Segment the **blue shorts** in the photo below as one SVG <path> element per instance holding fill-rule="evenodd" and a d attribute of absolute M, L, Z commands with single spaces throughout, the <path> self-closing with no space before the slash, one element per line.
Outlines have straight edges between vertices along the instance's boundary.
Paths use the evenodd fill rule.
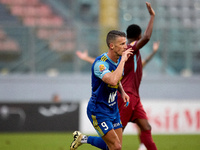
<path fill-rule="evenodd" d="M 87 114 L 90 121 L 100 137 L 104 136 L 107 132 L 113 129 L 116 130 L 114 129 L 122 128 L 122 124 L 121 122 L 119 113 L 118 112 L 116 116 L 114 117 L 116 118 L 109 118 L 108 116 L 104 116 L 96 114 L 92 114 L 90 110 L 87 110 Z"/>

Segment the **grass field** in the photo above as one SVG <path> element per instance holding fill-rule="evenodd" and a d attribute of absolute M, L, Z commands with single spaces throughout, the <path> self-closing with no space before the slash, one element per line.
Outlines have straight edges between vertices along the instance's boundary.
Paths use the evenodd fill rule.
<path fill-rule="evenodd" d="M 73 139 L 72 137 L 72 133 L 0 133 L 0 150 L 69 150 L 69 147 Z M 200 150 L 200 135 L 153 135 L 154 140 L 157 146 L 158 150 Z M 138 146 L 138 137 L 135 135 L 124 135 L 123 140 L 123 150 L 137 150 Z M 87 144 L 85 144 L 79 147 L 78 150 L 97 150 L 97 148 Z"/>

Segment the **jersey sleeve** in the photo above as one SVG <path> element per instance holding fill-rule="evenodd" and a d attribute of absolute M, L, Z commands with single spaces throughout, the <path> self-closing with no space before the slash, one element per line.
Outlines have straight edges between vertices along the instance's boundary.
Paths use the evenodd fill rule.
<path fill-rule="evenodd" d="M 105 74 L 110 72 L 109 68 L 109 64 L 107 62 L 101 61 L 97 61 L 94 66 L 94 72 L 95 76 L 99 77 L 101 80 Z"/>

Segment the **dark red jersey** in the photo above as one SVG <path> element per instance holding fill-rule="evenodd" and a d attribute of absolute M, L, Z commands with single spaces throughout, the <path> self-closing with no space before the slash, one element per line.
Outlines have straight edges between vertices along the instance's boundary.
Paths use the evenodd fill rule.
<path fill-rule="evenodd" d="M 138 49 L 136 52 L 135 48 L 137 41 L 136 42 L 132 42 L 132 43 L 127 45 L 129 49 L 131 46 L 134 51 L 135 49 L 134 54 L 126 61 L 124 68 L 124 75 L 121 81 L 122 84 L 125 92 L 128 92 L 133 94 L 137 97 L 139 97 L 139 88 L 142 76 L 142 61 L 141 57 L 140 52 Z"/>

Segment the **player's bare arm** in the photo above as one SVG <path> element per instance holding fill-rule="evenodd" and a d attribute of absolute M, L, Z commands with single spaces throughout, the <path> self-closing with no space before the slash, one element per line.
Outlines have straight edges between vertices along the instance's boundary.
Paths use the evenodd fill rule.
<path fill-rule="evenodd" d="M 128 59 L 133 53 L 133 52 L 132 48 L 130 48 L 128 49 L 122 53 L 122 57 L 120 62 L 117 68 L 114 72 L 107 73 L 103 76 L 102 80 L 106 83 L 113 86 L 116 86 L 119 82 L 122 76 L 124 65 L 125 63 Z"/>
<path fill-rule="evenodd" d="M 129 104 L 129 101 L 130 97 L 128 96 L 124 90 L 122 85 L 120 81 L 119 84 L 118 91 L 120 92 L 121 96 L 125 103 L 124 107 L 125 106 L 126 108 Z"/>
<path fill-rule="evenodd" d="M 160 42 L 158 41 L 156 42 L 154 42 L 153 45 L 153 50 L 151 54 L 144 60 L 142 60 L 142 67 L 144 67 L 153 57 L 156 53 L 159 47 Z"/>
<path fill-rule="evenodd" d="M 81 59 L 90 63 L 93 64 L 93 63 L 95 59 L 96 58 L 93 58 L 89 56 L 88 57 L 88 52 L 86 49 L 84 52 L 78 51 L 76 51 L 76 55 Z"/>
<path fill-rule="evenodd" d="M 138 40 L 136 47 L 136 49 L 140 49 L 145 45 L 147 44 L 151 37 L 151 36 L 153 29 L 153 25 L 154 21 L 155 13 L 153 9 L 154 8 L 152 8 L 150 3 L 146 2 L 146 6 L 149 12 L 150 16 L 150 20 L 146 29 L 143 36 Z"/>

